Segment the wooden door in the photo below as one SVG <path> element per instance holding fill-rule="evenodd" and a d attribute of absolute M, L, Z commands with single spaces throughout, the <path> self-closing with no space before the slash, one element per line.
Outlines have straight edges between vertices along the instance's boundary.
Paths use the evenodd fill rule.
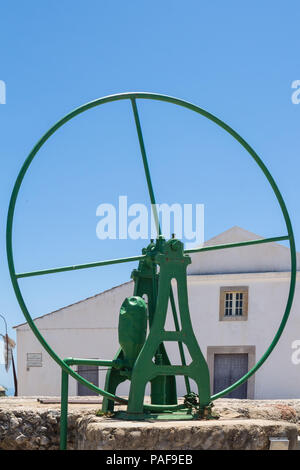
<path fill-rule="evenodd" d="M 230 386 L 248 372 L 248 354 L 239 353 L 233 354 L 214 354 L 214 393 L 217 393 L 222 390 Z M 232 398 L 247 399 L 247 382 L 246 382 L 240 386 L 236 389 L 228 394 L 223 398 Z"/>
<path fill-rule="evenodd" d="M 99 386 L 99 377 L 98 366 L 93 366 L 79 365 L 78 368 L 78 373 L 84 378 L 94 384 L 94 385 Z M 92 390 L 89 389 L 80 383 L 78 381 L 78 395 L 81 396 L 91 396 L 98 395 L 97 393 Z"/>

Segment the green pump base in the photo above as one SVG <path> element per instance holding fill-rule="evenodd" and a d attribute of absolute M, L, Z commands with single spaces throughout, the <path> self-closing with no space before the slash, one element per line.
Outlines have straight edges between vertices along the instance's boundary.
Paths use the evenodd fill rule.
<path fill-rule="evenodd" d="M 183 409 L 179 411 L 167 411 L 160 413 L 150 413 L 152 412 L 144 413 L 129 413 L 125 411 L 118 411 L 112 416 L 112 420 L 113 419 L 132 421 L 173 421 L 192 420 L 199 419 L 198 413 L 191 413 L 189 409 Z"/>

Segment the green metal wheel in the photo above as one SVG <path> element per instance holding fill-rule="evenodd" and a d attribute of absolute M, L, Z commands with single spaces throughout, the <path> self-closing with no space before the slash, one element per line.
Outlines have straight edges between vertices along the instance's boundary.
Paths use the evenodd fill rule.
<path fill-rule="evenodd" d="M 243 146 L 261 169 L 272 188 L 281 209 L 285 222 L 287 231 L 286 235 L 225 245 L 207 246 L 202 248 L 185 250 L 185 253 L 191 253 L 224 249 L 270 242 L 288 240 L 290 245 L 291 273 L 288 298 L 281 322 L 271 343 L 263 355 L 251 370 L 240 379 L 229 387 L 211 397 L 212 400 L 222 397 L 239 386 L 247 380 L 262 366 L 277 344 L 284 329 L 290 313 L 295 289 L 296 275 L 296 252 L 293 231 L 289 215 L 283 198 L 273 178 L 263 162 L 250 145 L 233 129 L 218 118 L 194 104 L 169 96 L 152 93 L 136 92 L 111 95 L 86 103 L 68 114 L 51 127 L 37 143 L 29 154 L 20 171 L 14 186 L 10 201 L 7 219 L 6 241 L 8 265 L 11 279 L 17 300 L 26 320 L 40 343 L 61 368 L 63 372 L 63 377 L 68 378 L 68 374 L 90 389 L 107 398 L 121 404 L 128 404 L 127 400 L 103 390 L 89 382 L 81 376 L 70 367 L 71 361 L 61 359 L 46 341 L 36 326 L 24 301 L 18 281 L 22 278 L 95 267 L 142 260 L 146 255 L 102 261 L 97 261 L 93 263 L 54 268 L 31 272 L 17 273 L 15 270 L 12 238 L 15 207 L 19 191 L 26 173 L 39 150 L 56 131 L 66 123 L 78 115 L 94 107 L 115 101 L 130 100 L 137 131 L 151 204 L 155 206 L 155 199 L 147 159 L 137 105 L 137 100 L 153 100 L 165 102 L 186 108 L 203 116 L 221 127 Z M 167 410 L 179 410 L 185 405 L 144 405 L 145 410 L 157 412 Z M 158 235 L 161 234 L 157 213 L 153 212 Z M 66 379 L 62 379 L 62 387 L 67 387 Z"/>

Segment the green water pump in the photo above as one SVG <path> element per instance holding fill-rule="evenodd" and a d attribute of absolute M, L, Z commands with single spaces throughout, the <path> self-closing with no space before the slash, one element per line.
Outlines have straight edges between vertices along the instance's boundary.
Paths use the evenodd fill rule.
<path fill-rule="evenodd" d="M 278 342 L 288 319 L 293 301 L 296 279 L 296 255 L 295 242 L 290 218 L 283 198 L 271 174 L 253 148 L 230 126 L 202 108 L 186 101 L 161 94 L 142 92 L 130 92 L 103 97 L 82 105 L 69 113 L 52 126 L 35 145 L 22 165 L 11 195 L 7 219 L 6 243 L 9 272 L 17 300 L 28 324 L 39 342 L 61 369 L 61 449 L 65 449 L 67 444 L 68 392 L 69 376 L 99 395 L 103 396 L 103 412 L 124 419 L 195 419 L 206 416 L 212 401 L 227 394 L 250 378 L 265 362 Z M 124 101 L 129 102 L 140 148 L 156 231 L 156 240 L 152 240 L 141 254 L 125 258 L 105 260 L 26 272 L 16 272 L 13 244 L 13 226 L 16 203 L 25 175 L 38 152 L 55 133 L 70 120 L 90 109 L 113 102 Z M 171 104 L 191 111 L 213 122 L 237 141 L 260 168 L 271 187 L 281 210 L 287 231 L 283 235 L 220 245 L 204 246 L 184 250 L 183 243 L 174 237 L 167 241 L 162 235 L 143 137 L 137 102 L 147 100 Z M 187 289 L 187 267 L 191 262 L 190 254 L 287 240 L 290 246 L 291 274 L 288 297 L 282 319 L 271 343 L 257 363 L 242 377 L 226 389 L 211 396 L 208 367 L 194 334 L 189 311 Z M 139 262 L 138 267 L 132 271 L 133 295 L 125 299 L 121 307 L 119 319 L 119 339 L 120 347 L 113 360 L 69 358 L 63 359 L 53 350 L 37 327 L 24 300 L 19 283 L 20 279 L 129 262 Z M 73 369 L 73 365 L 108 366 L 104 390 L 90 382 Z M 181 364 L 172 365 L 165 346 L 168 341 L 178 343 Z M 183 375 L 187 392 L 183 403 L 178 400 L 175 378 Z M 125 380 L 130 380 L 129 399 L 116 395 L 117 386 Z M 173 328 L 167 329 L 166 318 L 168 310 L 173 314 Z M 151 403 L 144 403 L 145 388 L 150 383 Z M 123 405 L 126 409 L 115 413 L 114 404 Z M 191 390 L 190 379 L 194 380 L 197 388 L 196 393 Z M 164 172 L 162 181 L 170 182 Z M 184 346 L 189 351 L 189 358 L 185 356 Z M 201 319 L 201 327 L 205 329 L 205 322 Z M 186 184 L 187 179 L 183 178 L 181 184 Z"/>

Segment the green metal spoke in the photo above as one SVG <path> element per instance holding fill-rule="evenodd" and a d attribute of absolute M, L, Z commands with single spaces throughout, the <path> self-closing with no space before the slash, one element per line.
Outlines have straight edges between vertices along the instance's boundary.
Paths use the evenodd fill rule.
<path fill-rule="evenodd" d="M 145 255 L 136 256 L 132 257 L 115 259 L 96 262 L 84 264 L 68 266 L 48 269 L 44 270 L 35 271 L 16 274 L 17 279 L 23 278 L 43 275 L 63 272 L 83 269 L 116 264 L 129 262 L 138 261 L 146 257 Z"/>
<path fill-rule="evenodd" d="M 192 253 L 208 251 L 209 251 L 232 248 L 261 244 L 266 243 L 277 242 L 287 240 L 289 240 L 289 235 L 284 236 L 276 237 L 258 239 L 240 242 L 234 243 L 224 244 L 205 246 L 198 248 L 189 249 L 184 251 L 186 253 Z"/>
<path fill-rule="evenodd" d="M 144 142 L 140 121 L 137 107 L 135 98 L 131 98 L 131 101 L 135 122 L 138 136 L 143 162 L 148 189 L 152 208 L 152 211 L 156 227 L 157 233 L 159 235 L 161 235 L 161 231 L 156 204 L 150 173 L 146 152 Z"/>
<path fill-rule="evenodd" d="M 53 268 L 42 270 L 27 272 L 19 273 L 15 274 L 18 279 L 23 278 L 57 273 L 97 267 L 122 263 L 138 261 L 146 257 L 144 255 L 135 256 L 126 258 L 121 258 L 90 263 Z M 287 236 L 280 236 L 282 237 L 277 237 L 253 240 L 235 243 L 225 244 L 206 246 L 199 248 L 185 250 L 185 253 L 193 253 L 197 252 L 210 251 L 222 249 L 232 248 L 251 245 L 274 242 L 279 241 L 287 240 L 290 238 Z"/>

